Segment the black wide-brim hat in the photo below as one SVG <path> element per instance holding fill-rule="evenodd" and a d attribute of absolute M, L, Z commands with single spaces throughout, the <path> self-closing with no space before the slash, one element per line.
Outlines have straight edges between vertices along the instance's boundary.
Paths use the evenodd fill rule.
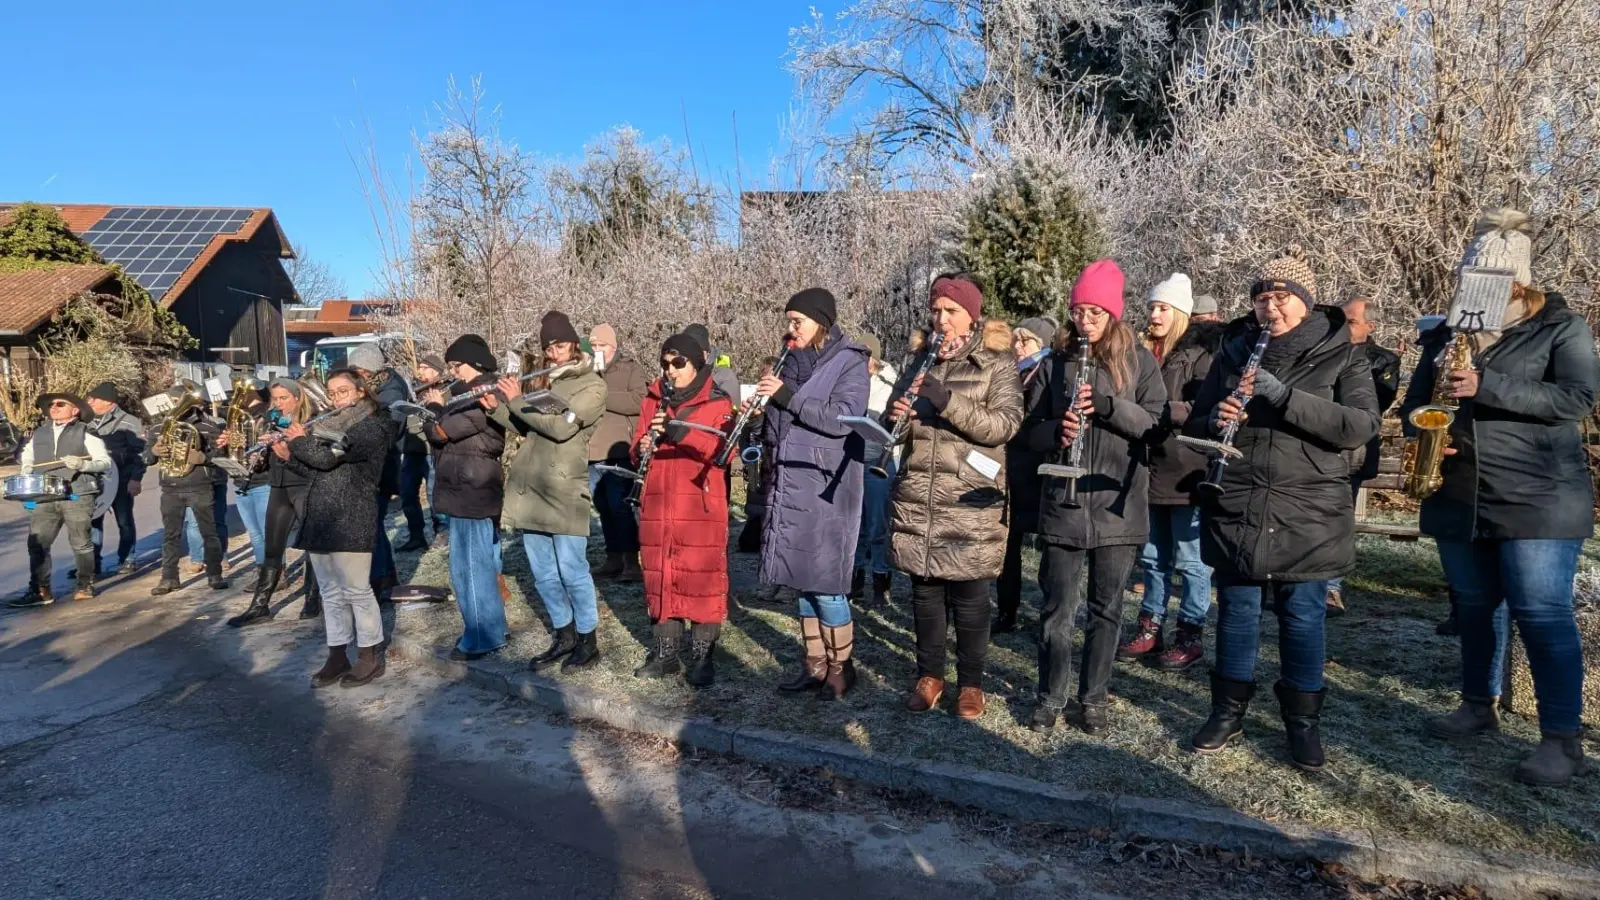
<path fill-rule="evenodd" d="M 62 392 L 54 392 L 40 395 L 36 401 L 36 405 L 40 412 L 47 414 L 51 403 L 57 400 L 64 400 L 74 405 L 77 409 L 79 419 L 85 419 L 87 407 L 84 400 L 74 394 Z"/>

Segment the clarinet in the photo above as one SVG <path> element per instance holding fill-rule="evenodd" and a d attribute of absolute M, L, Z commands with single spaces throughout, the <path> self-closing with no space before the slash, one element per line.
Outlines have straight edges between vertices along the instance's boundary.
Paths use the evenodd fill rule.
<path fill-rule="evenodd" d="M 892 422 L 889 441 L 885 443 L 878 460 L 868 471 L 881 478 L 888 478 L 887 467 L 895 448 L 905 437 L 909 429 L 912 408 L 908 406 L 905 414 L 896 417 Z M 904 398 L 914 403 L 919 393 L 914 388 L 918 380 L 925 377 L 938 360 L 938 354 L 944 340 L 944 333 L 935 330 L 919 365 L 908 382 Z"/>
<path fill-rule="evenodd" d="M 728 433 L 722 446 L 712 462 L 718 468 L 727 466 L 731 459 L 745 430 L 753 417 L 763 409 L 770 400 L 768 396 L 754 397 L 744 408 Z M 773 367 L 773 374 L 780 378 L 784 363 L 792 348 L 794 342 L 786 338 L 780 353 Z M 754 459 L 747 459 L 741 454 L 742 461 L 752 463 L 759 460 L 760 450 L 756 447 Z"/>
<path fill-rule="evenodd" d="M 1238 429 L 1243 418 L 1243 405 L 1251 398 L 1243 389 L 1244 382 L 1253 380 L 1271 338 L 1270 329 L 1263 324 L 1258 340 L 1240 375 L 1239 382 L 1229 396 L 1240 404 L 1241 415 L 1223 425 L 1219 441 L 1211 441 L 1183 436 L 1179 437 L 1179 441 L 1211 451 L 1215 454 L 1210 461 L 1205 480 L 1196 486 L 1196 491 L 1207 498 L 1216 499 L 1223 493 L 1222 482 L 1229 459 L 1242 458 L 1242 454 L 1233 446 Z"/>
<path fill-rule="evenodd" d="M 1039 476 L 1065 479 L 1063 506 L 1074 509 L 1081 507 L 1078 497 L 1078 480 L 1088 472 L 1083 465 L 1083 453 L 1090 424 L 1089 417 L 1079 412 L 1079 432 L 1068 447 L 1057 450 L 1055 462 L 1041 465 L 1036 471 Z M 1091 383 L 1092 373 L 1091 346 L 1089 339 L 1080 334 L 1077 343 L 1075 382 L 1067 395 L 1068 409 L 1075 410 L 1084 387 Z"/>

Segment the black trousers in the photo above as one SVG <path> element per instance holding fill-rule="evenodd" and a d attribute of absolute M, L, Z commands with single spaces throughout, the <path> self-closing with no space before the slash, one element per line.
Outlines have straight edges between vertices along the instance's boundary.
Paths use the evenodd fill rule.
<path fill-rule="evenodd" d="M 957 687 L 981 688 L 990 634 L 989 599 L 989 580 L 953 581 L 913 577 L 913 610 L 917 645 L 916 650 L 918 675 L 944 679 L 947 659 L 947 636 L 949 617 L 953 611 L 956 633 Z"/>
<path fill-rule="evenodd" d="M 208 485 L 197 490 L 163 491 L 161 502 L 163 529 L 162 580 L 177 580 L 180 559 L 187 553 L 184 523 L 185 510 L 192 512 L 203 543 L 206 571 L 208 579 L 220 579 L 222 571 L 222 549 L 216 520 L 213 489 Z"/>
<path fill-rule="evenodd" d="M 304 515 L 305 503 L 308 492 L 308 487 L 290 488 L 273 487 L 269 494 L 265 523 L 265 565 L 282 568 L 285 564 L 285 558 L 291 536 L 298 530 L 297 526 Z"/>
<path fill-rule="evenodd" d="M 1014 617 L 1020 609 L 1023 574 L 1022 553 L 1033 533 L 1013 526 L 1008 534 L 1002 572 L 997 581 L 996 589 L 998 609 L 1001 615 Z M 1041 554 L 1039 576 L 1042 584 L 1047 575 L 1048 569 L 1048 558 Z"/>
<path fill-rule="evenodd" d="M 1140 548 L 1136 545 L 1117 545 L 1081 551 L 1048 543 L 1044 551 L 1048 566 L 1041 566 L 1041 587 L 1045 595 L 1041 619 L 1039 646 L 1039 693 L 1041 704 L 1058 710 L 1067 704 L 1072 672 L 1072 640 L 1077 610 L 1082 597 L 1081 585 L 1085 564 L 1088 570 L 1088 619 L 1080 668 L 1078 699 L 1086 705 L 1102 705 L 1108 702 L 1108 690 L 1120 635 L 1126 583 Z"/>
<path fill-rule="evenodd" d="M 111 511 L 119 534 L 117 550 L 119 564 L 131 560 L 137 541 L 136 527 L 134 509 L 135 498 L 128 494 L 126 482 L 118 485 L 117 492 L 113 499 Z M 100 572 L 103 548 L 105 515 L 94 519 L 91 524 L 94 540 L 95 573 Z"/>

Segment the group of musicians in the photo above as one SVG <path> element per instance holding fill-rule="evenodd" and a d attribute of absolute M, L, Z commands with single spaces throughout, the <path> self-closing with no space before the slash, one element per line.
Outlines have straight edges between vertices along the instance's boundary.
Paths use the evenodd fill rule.
<path fill-rule="evenodd" d="M 1114 260 L 1095 261 L 1076 278 L 1064 327 L 1042 316 L 1010 326 L 984 314 L 981 288 L 965 274 L 937 278 L 906 369 L 880 386 L 881 348 L 844 332 L 831 293 L 808 288 L 786 303 L 784 344 L 745 400 L 730 395 L 708 340 L 693 328 L 667 338 L 649 367 L 621 351 L 614 328 L 596 326 L 586 347 L 566 314 L 552 310 L 521 351 L 523 376 L 504 375 L 488 343 L 471 333 L 419 362 L 411 385 L 367 347 L 326 377 L 325 397 L 313 398 L 305 380 L 277 379 L 266 392 L 258 479 L 267 487 L 258 588 L 234 626 L 269 620 L 288 545 L 308 551 L 312 573 L 302 618 L 323 613 L 330 655 L 313 684 L 364 684 L 384 671 L 378 600 L 393 564 L 381 520 L 398 481 L 419 487 L 429 468 L 405 462 L 407 436 L 430 448 L 432 514 L 448 528 L 451 585 L 465 625 L 452 655 L 469 660 L 500 651 L 509 639 L 499 581 L 501 522 L 518 532 L 555 637 L 531 667 L 584 668 L 599 660 L 597 577 L 642 581 L 655 639 L 638 678 L 680 677 L 697 688 L 714 683 L 714 650 L 728 610 L 728 481 L 724 471 L 741 446 L 761 460 L 749 506 L 760 511 L 760 580 L 792 591 L 798 609 L 802 664 L 778 689 L 838 701 L 854 687 L 852 598 L 888 594 L 890 566 L 911 577 L 916 670 L 905 708 L 927 713 L 945 697 L 948 629 L 955 627 L 955 716 L 981 718 L 992 582 L 1001 579 L 997 632 L 1016 627 L 1022 546 L 1038 541 L 1042 596 L 1035 731 L 1066 721 L 1093 735 L 1112 728 L 1109 697 L 1116 659 L 1179 669 L 1197 662 L 1214 583 L 1218 605 L 1210 716 L 1189 741 L 1193 752 L 1215 754 L 1239 739 L 1254 694 L 1262 611 L 1278 616 L 1279 671 L 1273 687 L 1295 767 L 1321 772 L 1326 620 L 1338 579 L 1354 569 L 1354 493 L 1398 375 L 1375 371 L 1364 302 L 1326 304 L 1310 262 L 1296 246 L 1267 261 L 1250 287 L 1250 312 L 1223 324 L 1178 274 L 1151 289 L 1143 334 L 1126 324 L 1126 282 Z M 1458 740 L 1494 730 L 1511 623 L 1528 648 L 1544 739 L 1515 773 L 1525 782 L 1557 786 L 1587 769 L 1578 735 L 1584 670 L 1571 597 L 1580 546 L 1593 532 L 1593 494 L 1577 424 L 1594 407 L 1600 374 L 1592 333 L 1557 293 L 1535 289 L 1526 217 L 1501 209 L 1482 220 L 1461 267 L 1512 273 L 1506 317 L 1465 335 L 1442 323 L 1422 335 L 1423 356 L 1399 412 L 1443 402 L 1457 409 L 1435 491 L 1422 500 L 1421 531 L 1437 539 L 1461 634 L 1463 699 L 1456 713 L 1427 724 L 1429 734 Z M 49 544 L 64 523 L 79 566 L 78 597 L 93 596 L 89 504 L 107 447 L 74 396 L 41 398 L 48 419 L 24 452 L 24 473 L 59 459 L 69 470 L 74 499 L 34 509 L 31 598 L 49 600 Z M 178 517 L 192 509 L 204 535 L 214 529 L 198 472 L 232 440 L 197 409 L 180 465 L 163 465 L 171 440 L 153 432 L 143 460 L 161 467 L 166 539 L 158 594 L 176 587 Z M 1121 635 L 1125 589 L 1136 561 L 1144 570 L 1144 606 L 1131 635 Z M 605 518 L 606 561 L 591 571 L 586 553 L 591 507 Z M 1183 584 L 1171 643 L 1162 629 L 1175 574 Z M 220 587 L 220 549 L 206 540 L 207 575 Z M 1072 652 L 1079 605 L 1088 604 L 1081 654 Z M 423 539 L 421 512 L 407 516 L 413 544 Z"/>

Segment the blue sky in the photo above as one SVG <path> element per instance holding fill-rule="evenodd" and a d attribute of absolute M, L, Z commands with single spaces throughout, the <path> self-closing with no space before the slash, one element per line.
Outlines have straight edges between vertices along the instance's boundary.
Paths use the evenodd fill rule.
<path fill-rule="evenodd" d="M 291 239 L 334 268 L 357 297 L 369 286 L 378 248 L 350 152 L 364 146 L 369 125 L 388 169 L 401 174 L 413 128 L 423 128 L 452 75 L 462 82 L 481 74 L 491 102 L 502 106 L 504 134 L 542 156 L 574 158 L 588 142 L 619 123 L 683 144 L 686 118 L 699 163 L 719 176 L 734 172 L 734 114 L 747 181 L 766 172 L 768 156 L 779 150 L 795 87 L 783 67 L 789 28 L 807 22 L 810 4 L 802 0 L 711 0 L 648 3 L 631 0 L 424 3 L 287 0 L 250 4 L 85 2 L 15 4 L 7 12 L 8 47 L 7 70 L 33 76 L 0 79 L 0 100 L 11 135 L 0 137 L 0 200 L 274 207 Z M 831 13 L 842 4 L 816 4 Z"/>

